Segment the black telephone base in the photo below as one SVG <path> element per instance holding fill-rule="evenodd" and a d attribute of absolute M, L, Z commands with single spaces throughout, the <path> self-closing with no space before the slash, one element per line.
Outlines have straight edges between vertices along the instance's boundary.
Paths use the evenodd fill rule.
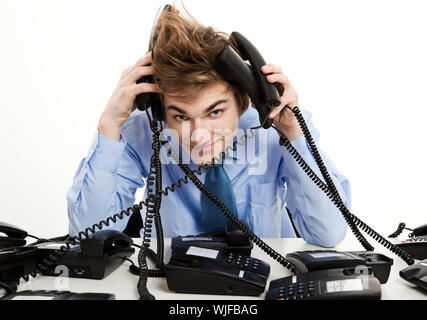
<path fill-rule="evenodd" d="M 195 246 L 210 249 L 218 250 L 222 250 L 227 253 L 232 252 L 241 254 L 249 257 L 253 248 L 253 243 L 246 239 L 246 243 L 231 246 L 224 232 L 219 232 L 214 234 L 205 234 L 198 235 L 180 236 L 172 238 L 172 242 L 171 245 L 172 249 L 179 245 Z"/>
<path fill-rule="evenodd" d="M 174 267 L 168 266 L 166 270 L 167 283 L 169 290 L 179 293 L 204 294 L 221 295 L 257 296 L 264 292 L 265 287 L 256 284 L 244 283 L 242 281 L 231 279 L 226 275 L 217 275 L 204 271 L 197 271 L 189 269 L 188 270 L 176 269 Z M 189 278 L 189 274 L 191 278 L 191 282 Z"/>
<path fill-rule="evenodd" d="M 175 292 L 232 295 L 259 296 L 264 290 L 270 271 L 270 266 L 266 263 L 258 259 L 222 249 L 218 250 L 181 244 L 174 247 L 172 253 L 171 260 L 166 266 L 165 270 L 168 289 Z"/>
<path fill-rule="evenodd" d="M 37 247 L 32 246 L 22 247 L 16 248 L 4 249 L 0 251 L 0 282 L 4 282 L 15 281 L 24 276 L 34 273 L 36 266 Z"/>
<path fill-rule="evenodd" d="M 58 266 L 66 266 L 68 270 L 68 276 L 75 278 L 98 279 L 102 279 L 106 277 L 120 266 L 123 262 L 125 258 L 129 258 L 135 251 L 134 247 L 121 248 L 115 252 L 113 251 L 108 254 L 96 257 L 92 256 L 83 256 L 77 246 L 74 251 L 72 248 L 67 254 L 60 258 L 60 259 L 50 266 L 50 268 L 42 272 L 44 275 L 51 276 L 58 276 L 58 270 L 55 272 Z M 39 248 L 38 253 L 38 259 L 40 263 L 50 255 L 54 253 L 54 249 L 47 249 Z"/>
<path fill-rule="evenodd" d="M 427 236 L 425 235 L 423 236 L 419 236 L 410 238 L 395 245 L 398 247 L 402 250 L 409 254 L 414 258 L 420 260 L 427 259 Z"/>
<path fill-rule="evenodd" d="M 269 289 L 265 297 L 266 300 L 377 300 L 381 299 L 381 287 L 378 279 L 374 277 L 371 269 L 367 274 L 360 275 L 355 268 L 342 268 L 338 269 L 329 269 L 318 271 L 309 272 L 295 276 L 290 276 L 274 280 L 270 282 Z"/>

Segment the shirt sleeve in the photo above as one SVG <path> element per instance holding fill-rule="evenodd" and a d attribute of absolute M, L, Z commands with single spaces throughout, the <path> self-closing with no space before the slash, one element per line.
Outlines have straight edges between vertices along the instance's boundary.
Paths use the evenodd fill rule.
<path fill-rule="evenodd" d="M 325 247 L 332 247 L 336 245 L 344 239 L 347 229 L 347 224 L 340 211 L 316 184 L 308 176 L 294 159 L 285 146 L 280 146 L 280 148 L 283 158 L 279 168 L 279 175 L 282 183 L 286 184 L 286 191 L 285 200 L 295 226 L 302 238 L 309 243 Z M 318 144 L 319 137 L 319 133 L 312 123 L 311 118 L 311 113 L 307 111 L 303 111 L 302 113 L 324 163 L 346 207 L 350 210 L 351 204 L 351 194 L 349 181 L 339 172 L 337 168 L 325 153 L 321 149 Z M 291 142 L 292 145 L 310 167 L 323 182 L 324 180 L 306 141 L 305 137 L 301 137 Z"/>
<path fill-rule="evenodd" d="M 137 154 L 130 144 L 123 138 L 118 142 L 104 136 L 97 131 L 86 157 L 82 159 L 73 180 L 73 184 L 67 193 L 67 198 L 69 225 L 69 232 L 71 236 L 75 236 L 80 232 L 124 210 L 134 205 L 136 189 L 144 186 L 143 178 L 147 177 L 147 170 L 143 166 Z M 124 215 L 123 220 L 117 219 L 116 223 L 105 226 L 101 229 L 124 230 L 130 217 Z"/>

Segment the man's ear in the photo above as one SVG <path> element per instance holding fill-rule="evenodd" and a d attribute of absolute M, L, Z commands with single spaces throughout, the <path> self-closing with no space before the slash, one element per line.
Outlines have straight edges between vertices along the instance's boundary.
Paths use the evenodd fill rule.
<path fill-rule="evenodd" d="M 242 116 L 248 109 L 250 104 L 251 104 L 249 100 L 249 103 L 240 110 L 240 115 L 238 116 Z"/>

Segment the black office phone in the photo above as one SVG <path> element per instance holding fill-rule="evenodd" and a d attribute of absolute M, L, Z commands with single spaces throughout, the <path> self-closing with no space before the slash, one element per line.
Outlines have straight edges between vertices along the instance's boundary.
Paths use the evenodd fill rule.
<path fill-rule="evenodd" d="M 36 267 L 37 261 L 37 248 L 34 246 L 26 246 L 28 247 L 9 248 L 0 250 L 0 282 L 7 283 L 17 281 L 22 277 L 25 277 L 29 275 L 34 273 Z"/>
<path fill-rule="evenodd" d="M 427 235 L 420 235 L 422 236 L 417 236 L 409 238 L 396 244 L 396 246 L 400 248 L 400 249 L 414 257 L 416 259 L 420 260 L 427 259 Z"/>
<path fill-rule="evenodd" d="M 26 231 L 19 228 L 11 224 L 5 223 L 7 222 L 1 222 L 0 220 L 0 249 L 10 248 L 15 247 L 23 246 L 27 243 L 26 242 L 25 238 L 29 235 Z"/>
<path fill-rule="evenodd" d="M 203 247 L 199 247 L 182 244 L 173 246 L 170 262 L 166 266 L 165 270 L 168 289 L 175 292 L 232 295 L 257 296 L 264 292 L 266 282 L 270 272 L 270 265 L 258 259 L 222 249 L 215 250 Z"/>
<path fill-rule="evenodd" d="M 225 231 L 221 232 L 217 232 L 209 234 L 204 234 L 183 236 L 173 237 L 171 243 L 172 250 L 178 245 L 182 244 L 213 249 L 218 250 L 223 249 L 226 251 L 230 251 L 244 255 L 249 256 L 253 247 L 253 243 L 238 229 L 233 226 L 229 221 L 226 225 Z"/>
<path fill-rule="evenodd" d="M 372 270 L 368 269 L 368 273 L 365 272 L 361 275 L 356 268 L 342 268 L 338 269 L 332 269 L 310 272 L 295 276 L 290 276 L 271 281 L 268 292 L 265 297 L 266 300 L 377 300 L 381 299 L 381 287 L 378 279 L 373 276 Z"/>
<path fill-rule="evenodd" d="M 327 269 L 333 269 L 351 267 L 363 268 L 364 267 L 370 267 L 375 277 L 377 277 L 381 284 L 387 283 L 392 265 L 394 260 L 384 255 L 372 252 L 362 251 L 341 252 L 333 250 L 312 250 L 310 251 L 297 251 L 286 255 L 286 258 L 295 265 L 298 273 L 303 273 Z"/>
<path fill-rule="evenodd" d="M 280 97 L 274 84 L 269 83 L 259 68 L 266 63 L 256 48 L 241 34 L 233 32 L 230 38 L 236 45 L 241 56 L 231 47 L 227 45 L 216 58 L 214 67 L 226 81 L 238 83 L 245 89 L 259 114 L 260 126 L 266 129 L 272 127 L 278 131 L 282 143 L 300 166 L 341 212 L 352 231 L 366 250 L 374 250 L 360 232 L 359 228 L 410 264 L 414 262 L 412 257 L 391 244 L 348 210 L 337 191 L 310 133 L 301 112 L 298 107 L 290 108 L 298 121 L 324 180 L 320 179 L 302 158 L 283 133 L 276 128 L 268 117 L 272 109 L 280 104 Z M 145 217 L 142 248 L 149 248 L 153 222 L 158 236 L 157 257 L 156 266 L 163 271 L 163 233 L 159 211 L 162 197 L 191 180 L 204 196 L 211 200 L 230 221 L 249 239 L 283 266 L 295 272 L 293 265 L 277 252 L 265 243 L 249 229 L 211 192 L 204 185 L 195 174 L 202 166 L 196 170 L 192 170 L 178 158 L 175 151 L 170 148 L 168 151 L 186 176 L 163 190 L 160 154 L 160 146 L 168 147 L 168 142 L 160 139 L 160 134 L 163 129 L 161 121 L 165 119 L 157 112 L 162 110 L 161 100 L 157 93 L 139 95 L 135 101 L 138 109 L 147 113 L 153 135 L 153 154 L 147 179 L 147 199 L 134 206 L 123 210 L 78 233 L 76 237 L 67 240 L 67 245 L 84 240 L 95 230 L 132 214 L 139 214 L 144 205 L 147 209 Z M 227 256 L 224 249 L 216 250 L 181 244 L 173 247 L 171 260 L 166 268 L 168 272 L 167 278 L 169 289 L 180 292 L 256 295 L 263 291 L 270 269 L 269 265 L 248 256 L 236 255 Z M 138 282 L 138 291 L 141 299 L 153 299 L 146 286 L 148 270 L 146 259 L 146 250 L 140 250 L 139 260 L 140 278 Z M 203 257 L 194 253 L 198 250 L 217 251 L 215 257 Z M 150 40 L 150 47 L 155 57 L 155 31 Z M 154 81 L 154 77 L 142 77 L 137 83 Z M 235 152 L 238 141 L 234 141 L 232 148 Z M 205 282 L 213 285 L 206 290 Z M 159 13 L 169 10 L 166 5 Z M 152 118 L 147 111 L 151 108 Z M 45 266 L 52 262 L 49 258 Z M 258 127 L 250 129 L 252 133 Z M 240 266 L 243 260 L 247 262 Z"/>
<path fill-rule="evenodd" d="M 180 236 L 172 238 L 171 245 L 172 249 L 182 244 L 189 245 L 217 250 L 221 249 L 238 253 L 249 256 L 254 245 L 246 238 L 248 244 L 243 246 L 235 245 L 228 243 L 226 235 L 224 233 L 218 232 L 219 233 L 208 234 L 192 235 L 184 236 Z"/>
<path fill-rule="evenodd" d="M 102 230 L 95 233 L 88 238 L 81 241 L 79 245 L 72 246 L 69 251 L 41 272 L 45 275 L 57 276 L 56 267 L 62 265 L 68 267 L 68 277 L 94 279 L 102 279 L 106 277 L 119 267 L 123 262 L 125 258 L 129 258 L 136 250 L 131 246 L 133 242 L 132 239 L 123 233 L 115 230 Z M 55 243 L 47 242 L 37 245 L 38 251 L 37 256 L 38 264 L 51 255 L 64 244 L 60 242 Z"/>
<path fill-rule="evenodd" d="M 29 290 L 17 292 L 4 296 L 0 300 L 115 300 L 115 295 L 108 293 L 76 293 L 68 291 L 59 291 L 51 290 L 53 291 L 43 290 L 35 290 L 37 291 Z"/>
<path fill-rule="evenodd" d="M 407 267 L 399 272 L 400 277 L 413 284 L 419 287 L 427 292 L 427 259 L 424 260 L 411 266 Z"/>

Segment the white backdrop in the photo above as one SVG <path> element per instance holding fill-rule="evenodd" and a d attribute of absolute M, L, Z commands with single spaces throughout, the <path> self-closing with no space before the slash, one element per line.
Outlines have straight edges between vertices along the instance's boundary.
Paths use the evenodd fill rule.
<path fill-rule="evenodd" d="M 351 180 L 353 201 L 352 212 L 383 234 L 388 235 L 403 220 L 411 227 L 427 222 L 427 211 L 424 204 L 427 175 L 424 168 L 426 156 L 425 139 L 427 56 L 425 2 L 412 0 L 398 1 L 341 1 L 337 0 L 261 1 L 205 1 L 187 0 L 183 3 L 198 20 L 226 32 L 239 31 L 246 35 L 260 50 L 268 62 L 280 65 L 293 83 L 300 97 L 300 107 L 312 111 L 314 121 L 321 133 L 320 145 L 330 156 L 344 175 Z M 15 224 L 38 236 L 47 237 L 67 234 L 68 227 L 65 196 L 79 162 L 85 156 L 98 123 L 98 119 L 122 72 L 146 52 L 149 33 L 157 9 L 164 1 L 48 0 L 1 0 L 0 5 L 0 97 L 1 119 L 0 134 L 2 142 L 0 162 L 1 173 L 0 184 L 1 205 L 0 220 Z"/>

